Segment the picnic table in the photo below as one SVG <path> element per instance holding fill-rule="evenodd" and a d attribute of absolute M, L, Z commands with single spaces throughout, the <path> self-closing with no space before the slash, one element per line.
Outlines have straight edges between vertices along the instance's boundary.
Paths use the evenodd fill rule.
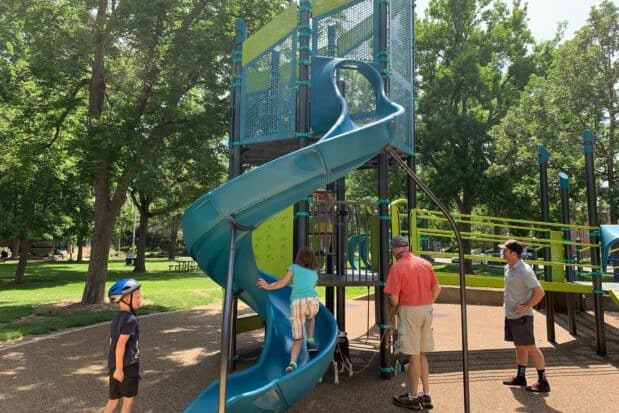
<path fill-rule="evenodd" d="M 175 259 L 175 264 L 169 265 L 170 272 L 172 270 L 181 272 L 186 271 L 190 271 L 197 270 L 198 267 L 196 262 L 190 257 L 179 257 Z"/>

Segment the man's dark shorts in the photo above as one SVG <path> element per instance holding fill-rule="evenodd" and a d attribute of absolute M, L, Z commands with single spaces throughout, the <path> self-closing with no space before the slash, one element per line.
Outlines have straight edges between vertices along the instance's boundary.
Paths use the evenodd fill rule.
<path fill-rule="evenodd" d="M 524 316 L 517 319 L 511 319 L 505 318 L 505 341 L 513 341 L 515 345 L 535 345 L 534 330 L 534 321 L 533 316 Z"/>
<path fill-rule="evenodd" d="M 128 366 L 124 368 L 124 379 L 122 383 L 113 378 L 113 371 L 110 371 L 109 378 L 109 399 L 115 400 L 122 398 L 128 398 L 135 397 L 138 393 L 138 387 L 140 378 L 139 371 L 139 362 Z"/>

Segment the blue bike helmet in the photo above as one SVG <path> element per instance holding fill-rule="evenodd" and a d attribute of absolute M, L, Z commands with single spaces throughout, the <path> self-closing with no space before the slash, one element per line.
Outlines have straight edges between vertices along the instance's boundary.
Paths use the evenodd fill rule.
<path fill-rule="evenodd" d="M 123 296 L 128 295 L 139 289 L 141 286 L 139 282 L 134 279 L 128 279 L 124 278 L 126 279 L 121 279 L 112 285 L 108 292 L 108 296 L 110 300 L 110 302 L 117 303 L 121 300 Z"/>

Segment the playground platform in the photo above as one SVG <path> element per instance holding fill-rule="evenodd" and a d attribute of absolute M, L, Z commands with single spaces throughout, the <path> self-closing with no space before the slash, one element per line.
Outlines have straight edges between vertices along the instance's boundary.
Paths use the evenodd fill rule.
<path fill-rule="evenodd" d="M 612 412 L 619 403 L 619 313 L 607 312 L 605 316 L 608 355 L 604 358 L 595 354 L 594 316 L 585 312 L 578 318 L 580 338 L 571 337 L 561 323 L 566 324 L 561 316 L 557 317 L 556 344 L 545 342 L 545 317 L 537 312 L 535 318 L 538 343 L 546 357 L 552 392 L 545 396 L 528 393 L 522 389 L 503 386 L 500 381 L 514 371 L 514 349 L 502 340 L 502 308 L 494 306 L 468 306 L 471 412 L 574 412 L 581 411 Z M 108 323 L 0 346 L 0 411 L 58 412 L 100 412 L 107 396 L 105 370 Z M 135 412 L 181 412 L 218 374 L 221 303 L 198 309 L 141 317 L 141 348 L 143 356 L 143 378 Z M 380 380 L 378 373 L 378 337 L 375 329 L 366 334 L 367 316 L 373 325 L 374 302 L 358 298 L 347 302 L 347 323 L 355 371 L 367 369 L 351 377 L 340 377 L 341 384 L 334 385 L 331 371 L 292 411 L 301 413 L 331 410 L 351 412 L 391 412 L 404 411 L 391 405 L 391 395 L 403 392 L 406 376 L 400 375 L 391 380 Z M 438 303 L 435 308 L 435 326 L 436 352 L 431 355 L 431 383 L 436 412 L 463 412 L 459 305 Z M 242 353 L 260 347 L 261 333 L 255 332 L 239 335 L 239 347 Z M 534 380 L 535 370 L 530 367 L 527 373 L 530 380 Z"/>

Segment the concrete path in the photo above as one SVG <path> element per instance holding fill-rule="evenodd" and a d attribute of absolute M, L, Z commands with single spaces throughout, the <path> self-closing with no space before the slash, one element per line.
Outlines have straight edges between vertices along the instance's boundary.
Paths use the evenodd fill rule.
<path fill-rule="evenodd" d="M 557 343 L 553 346 L 545 341 L 545 317 L 537 313 L 535 318 L 538 341 L 546 356 L 552 392 L 545 396 L 527 393 L 524 389 L 504 387 L 499 381 L 514 373 L 514 352 L 512 347 L 503 341 L 503 316 L 501 307 L 470 306 L 468 310 L 471 412 L 578 412 L 584 409 L 599 412 L 616 412 L 619 404 L 619 318 L 616 313 L 606 313 L 608 357 L 596 356 L 592 317 L 585 313 L 581 318 L 580 338 L 574 339 L 559 325 L 556 330 Z M 0 347 L 0 412 L 100 412 L 107 398 L 107 381 L 105 367 L 109 326 L 105 324 L 62 333 Z M 180 412 L 201 390 L 219 375 L 220 304 L 194 310 L 145 316 L 140 319 L 142 338 L 140 344 L 143 356 L 143 377 L 135 412 Z M 355 369 L 364 371 L 351 377 L 341 377 L 341 384 L 333 385 L 333 372 L 328 372 L 323 380 L 293 412 L 341 411 L 346 412 L 395 412 L 403 410 L 391 405 L 391 396 L 405 391 L 405 378 L 402 374 L 391 380 L 380 380 L 378 373 L 378 338 L 373 329 L 369 337 L 365 334 L 369 307 L 370 326 L 374 323 L 374 302 L 361 299 L 347 301 L 347 324 Z M 435 329 L 436 353 L 431 354 L 431 383 L 436 412 L 463 412 L 460 318 L 459 305 L 439 304 L 435 307 Z M 242 352 L 259 348 L 262 338 L 260 333 L 244 333 L 238 340 Z M 535 381 L 535 370 L 531 366 L 527 374 L 530 381 Z"/>

